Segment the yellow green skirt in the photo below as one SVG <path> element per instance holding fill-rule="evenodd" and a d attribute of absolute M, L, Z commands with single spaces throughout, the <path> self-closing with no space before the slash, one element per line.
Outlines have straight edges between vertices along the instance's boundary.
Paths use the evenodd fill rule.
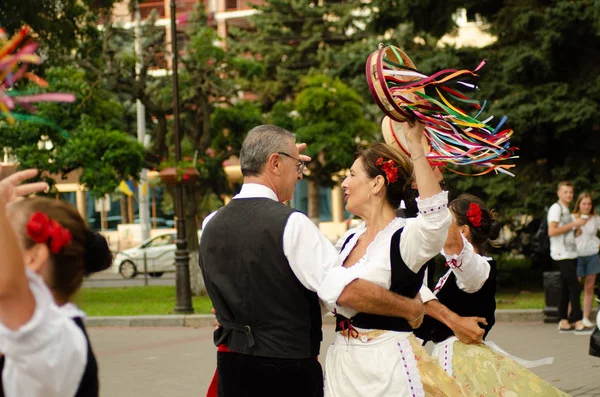
<path fill-rule="evenodd" d="M 544 397 L 563 397 L 569 395 L 557 389 L 526 368 L 520 365 L 510 358 L 495 351 L 484 344 L 474 345 L 467 345 L 454 338 L 437 346 L 434 355 L 441 367 L 453 377 L 466 395 L 470 395 L 490 397 L 494 396 L 503 397 L 533 397 L 537 396 Z"/>

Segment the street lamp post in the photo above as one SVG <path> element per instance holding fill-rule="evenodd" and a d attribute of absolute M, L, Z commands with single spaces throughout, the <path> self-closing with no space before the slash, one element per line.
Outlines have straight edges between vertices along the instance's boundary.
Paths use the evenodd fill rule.
<path fill-rule="evenodd" d="M 191 300 L 190 274 L 189 271 L 189 253 L 187 249 L 183 198 L 184 194 L 183 186 L 181 182 L 177 180 L 176 187 L 176 192 L 175 209 L 177 234 L 175 255 L 176 277 L 176 300 L 175 313 L 193 313 L 193 308 Z M 176 0 L 170 0 L 170 7 L 172 58 L 173 94 L 175 157 L 178 163 L 182 160 L 181 151 L 179 123 L 179 103 L 178 80 L 178 56 L 176 26 Z"/>

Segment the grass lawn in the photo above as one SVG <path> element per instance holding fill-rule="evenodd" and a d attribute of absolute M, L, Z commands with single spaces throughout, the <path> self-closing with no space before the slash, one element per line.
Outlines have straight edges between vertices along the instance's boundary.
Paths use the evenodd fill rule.
<path fill-rule="evenodd" d="M 496 296 L 497 309 L 543 309 L 545 305 L 544 291 L 536 292 L 522 291 L 511 293 L 507 292 L 497 293 Z M 594 299 L 592 307 L 598 306 L 598 304 Z M 582 294 L 582 301 L 583 299 L 583 292 Z"/>
<path fill-rule="evenodd" d="M 160 315 L 174 314 L 175 298 L 175 288 L 167 286 L 150 286 L 144 287 L 100 288 L 83 288 L 76 299 L 77 304 L 90 316 Z M 498 309 L 542 309 L 544 305 L 544 292 L 528 292 L 524 291 L 512 293 L 508 292 L 497 293 L 496 300 Z M 193 297 L 194 313 L 199 314 L 209 314 L 212 306 L 209 297 Z"/>
<path fill-rule="evenodd" d="M 511 293 L 507 292 L 497 293 L 496 296 L 497 309 L 543 309 L 545 305 L 544 296 L 544 292 L 532 292 L 525 291 L 521 292 L 517 292 Z"/>
<path fill-rule="evenodd" d="M 144 287 L 100 288 L 85 288 L 80 291 L 76 299 L 76 303 L 85 311 L 88 316 L 115 316 L 138 315 L 159 315 L 174 314 L 175 300 L 175 288 L 170 286 L 149 286 Z M 210 314 L 210 310 L 212 306 L 210 299 L 206 296 L 202 297 L 192 297 L 195 314 Z"/>

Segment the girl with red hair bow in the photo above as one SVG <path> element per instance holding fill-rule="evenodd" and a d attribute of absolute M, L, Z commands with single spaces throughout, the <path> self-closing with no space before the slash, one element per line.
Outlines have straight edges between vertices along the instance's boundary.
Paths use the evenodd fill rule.
<path fill-rule="evenodd" d="M 112 259 L 105 238 L 91 231 L 76 210 L 66 202 L 39 197 L 14 200 L 18 197 L 46 189 L 46 183 L 20 185 L 19 183 L 36 175 L 36 169 L 16 173 L 0 181 L 0 257 L 0 351 L 3 355 L 0 359 L 0 396 L 57 397 L 98 397 L 98 378 L 96 361 L 82 320 L 84 315 L 70 300 L 82 285 L 84 275 L 105 269 L 110 265 Z"/>
<path fill-rule="evenodd" d="M 424 303 L 426 318 L 415 334 L 426 341 L 432 341 L 436 344 L 432 355 L 446 372 L 456 380 L 466 394 L 472 391 L 475 395 L 500 396 L 510 392 L 514 395 L 540 396 L 567 396 L 525 368 L 551 363 L 551 359 L 528 361 L 509 355 L 491 342 L 483 342 L 495 323 L 496 261 L 485 254 L 490 242 L 498 238 L 500 226 L 496 219 L 494 211 L 490 210 L 482 200 L 470 194 L 463 194 L 448 204 L 453 218 L 442 253 L 445 257 L 448 271 L 438 282 L 434 290 L 435 298 Z"/>

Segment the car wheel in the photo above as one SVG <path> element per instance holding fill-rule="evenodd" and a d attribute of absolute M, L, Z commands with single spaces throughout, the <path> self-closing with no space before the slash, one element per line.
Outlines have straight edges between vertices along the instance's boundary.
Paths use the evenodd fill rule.
<path fill-rule="evenodd" d="M 160 278 L 163 274 L 163 272 L 149 272 L 150 277 L 155 278 Z"/>
<path fill-rule="evenodd" d="M 134 278 L 137 274 L 137 269 L 135 265 L 132 261 L 126 260 L 121 263 L 119 267 L 119 273 L 125 278 Z"/>

